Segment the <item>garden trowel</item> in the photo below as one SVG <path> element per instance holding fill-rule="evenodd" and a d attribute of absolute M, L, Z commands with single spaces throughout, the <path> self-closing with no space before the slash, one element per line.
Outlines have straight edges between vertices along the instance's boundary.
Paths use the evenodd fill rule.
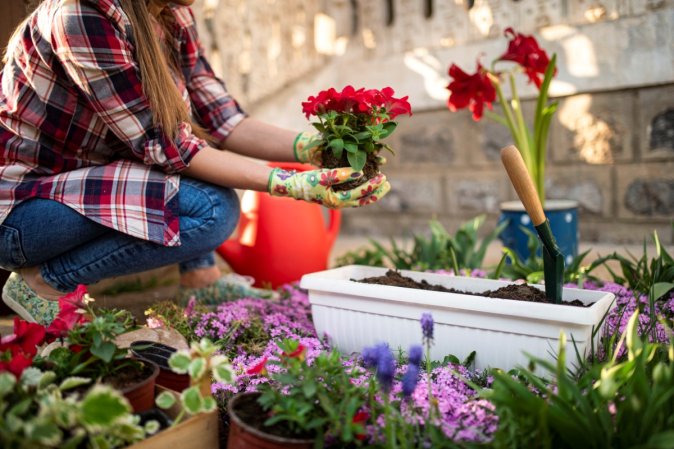
<path fill-rule="evenodd" d="M 549 222 L 544 213 L 540 199 L 518 149 L 511 145 L 501 149 L 501 158 L 509 177 L 535 228 L 542 242 L 545 286 L 546 297 L 555 303 L 560 303 L 562 295 L 562 285 L 564 269 L 564 259 L 552 233 Z"/>

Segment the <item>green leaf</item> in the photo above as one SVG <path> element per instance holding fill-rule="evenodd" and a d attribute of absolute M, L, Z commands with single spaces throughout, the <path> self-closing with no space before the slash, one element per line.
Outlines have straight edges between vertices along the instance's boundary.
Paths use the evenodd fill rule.
<path fill-rule="evenodd" d="M 69 377 L 62 381 L 58 388 L 62 391 L 64 391 L 88 384 L 93 380 L 89 378 L 79 377 L 72 376 L 74 377 Z"/>
<path fill-rule="evenodd" d="M 156 397 L 155 402 L 158 407 L 164 409 L 168 409 L 172 407 L 176 402 L 176 396 L 172 393 L 167 391 L 163 391 Z"/>
<path fill-rule="evenodd" d="M 223 363 L 217 365 L 213 367 L 213 375 L 216 381 L 224 383 L 232 383 L 235 377 L 233 372 L 232 367 L 229 363 Z"/>
<path fill-rule="evenodd" d="M 89 351 L 95 356 L 107 363 L 111 362 L 117 348 L 117 347 L 113 342 L 106 341 L 97 346 L 92 346 Z"/>
<path fill-rule="evenodd" d="M 47 371 L 45 372 L 44 372 L 38 384 L 38 389 L 43 389 L 55 382 L 57 378 L 57 374 L 52 371 Z"/>
<path fill-rule="evenodd" d="M 358 145 L 354 143 L 346 142 L 344 144 L 344 148 L 348 153 L 353 154 L 357 153 L 359 150 Z"/>
<path fill-rule="evenodd" d="M 12 391 L 16 383 L 16 378 L 11 374 L 7 372 L 2 372 L 0 375 L 0 397 L 1 397 Z"/>
<path fill-rule="evenodd" d="M 366 163 L 367 158 L 365 152 L 359 151 L 355 153 L 347 152 L 347 158 L 351 167 L 356 171 L 361 171 Z"/>
<path fill-rule="evenodd" d="M 336 139 L 334 139 L 329 142 L 329 146 L 333 151 L 337 151 L 341 152 L 344 147 L 344 141 L 340 138 Z"/>
<path fill-rule="evenodd" d="M 36 386 L 39 384 L 43 374 L 40 370 L 34 367 L 27 367 L 23 372 L 21 376 L 21 381 L 24 385 L 31 386 Z"/>
<path fill-rule="evenodd" d="M 383 128 L 384 128 L 383 132 L 380 134 L 380 138 L 383 139 L 387 137 L 393 133 L 397 126 L 397 122 L 390 122 L 390 121 L 383 124 Z"/>
<path fill-rule="evenodd" d="M 126 414 L 131 413 L 131 407 L 126 399 L 119 393 L 115 390 L 105 385 L 96 385 L 87 393 L 82 402 L 82 422 L 86 425 L 106 428 Z"/>
<path fill-rule="evenodd" d="M 655 302 L 669 292 L 670 290 L 674 289 L 674 283 L 666 282 L 661 282 L 653 284 L 653 295 Z"/>
<path fill-rule="evenodd" d="M 29 423 L 26 427 L 26 433 L 30 439 L 49 447 L 56 447 L 63 440 L 63 433 L 54 422 L 51 422 L 44 420 Z"/>
<path fill-rule="evenodd" d="M 169 365 L 174 372 L 178 374 L 187 374 L 191 359 L 189 352 L 183 350 L 175 353 L 170 357 L 169 361 Z"/>
<path fill-rule="evenodd" d="M 152 435 L 156 433 L 160 430 L 160 425 L 158 421 L 154 420 L 150 420 L 145 423 L 144 429 L 147 434 Z"/>
<path fill-rule="evenodd" d="M 317 387 L 316 383 L 312 380 L 306 380 L 304 384 L 302 385 L 302 389 L 305 396 L 309 398 L 313 397 L 316 393 L 317 389 Z"/>
<path fill-rule="evenodd" d="M 217 406 L 217 404 L 215 400 L 212 396 L 204 397 L 202 410 L 205 412 L 210 412 L 216 410 Z"/>
<path fill-rule="evenodd" d="M 202 411 L 203 403 L 203 399 L 197 386 L 194 386 L 184 390 L 181 394 L 181 401 L 185 410 L 192 415 L 197 414 Z"/>
<path fill-rule="evenodd" d="M 205 375 L 207 367 L 207 363 L 205 359 L 201 357 L 193 359 L 190 363 L 188 369 L 189 376 L 193 379 L 201 379 Z"/>

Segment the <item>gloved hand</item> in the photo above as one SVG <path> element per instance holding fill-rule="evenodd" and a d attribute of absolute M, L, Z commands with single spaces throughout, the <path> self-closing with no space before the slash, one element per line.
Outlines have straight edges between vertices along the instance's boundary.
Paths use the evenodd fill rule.
<path fill-rule="evenodd" d="M 290 197 L 320 204 L 329 208 L 359 207 L 376 202 L 389 192 L 391 186 L 382 173 L 350 190 L 340 191 L 334 191 L 331 186 L 362 177 L 362 173 L 348 168 L 324 169 L 301 172 L 289 171 L 274 167 L 270 175 L 268 183 L 268 191 L 273 196 Z"/>
<path fill-rule="evenodd" d="M 321 156 L 322 148 L 319 143 L 321 139 L 320 134 L 304 132 L 300 132 L 296 137 L 293 146 L 295 158 L 298 162 L 304 163 L 308 163 L 321 168 Z"/>
<path fill-rule="evenodd" d="M 296 137 L 293 146 L 294 155 L 297 162 L 308 163 L 317 167 L 323 168 L 321 155 L 324 148 L 321 144 L 321 135 L 317 133 L 300 132 Z M 386 163 L 386 158 L 380 155 L 377 156 L 377 161 L 380 167 Z"/>

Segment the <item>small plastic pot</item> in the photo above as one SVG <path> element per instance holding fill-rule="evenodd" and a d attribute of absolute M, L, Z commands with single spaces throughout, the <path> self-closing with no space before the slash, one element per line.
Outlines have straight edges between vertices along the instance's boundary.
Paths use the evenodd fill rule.
<path fill-rule="evenodd" d="M 133 357 L 145 361 L 149 361 L 159 366 L 159 374 L 156 380 L 157 384 L 174 391 L 178 392 L 182 391 L 190 386 L 190 380 L 188 374 L 178 374 L 173 372 L 169 366 L 168 361 L 172 354 L 176 352 L 176 348 L 161 343 L 143 340 L 139 340 L 131 343 L 130 348 Z"/>

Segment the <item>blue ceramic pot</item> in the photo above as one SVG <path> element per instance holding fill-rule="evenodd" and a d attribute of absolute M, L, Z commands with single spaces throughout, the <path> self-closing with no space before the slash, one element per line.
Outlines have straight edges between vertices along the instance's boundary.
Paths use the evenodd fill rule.
<path fill-rule="evenodd" d="M 544 212 L 550 223 L 552 232 L 565 259 L 565 265 L 569 265 L 578 254 L 578 243 L 579 239 L 578 224 L 578 202 L 567 200 L 547 200 L 545 203 Z M 509 223 L 499 236 L 504 246 L 513 249 L 522 260 L 526 260 L 529 254 L 527 244 L 529 236 L 520 228 L 525 227 L 535 234 L 536 232 L 529 216 L 520 201 L 509 201 L 501 204 L 501 215 L 498 223 L 508 220 Z"/>

